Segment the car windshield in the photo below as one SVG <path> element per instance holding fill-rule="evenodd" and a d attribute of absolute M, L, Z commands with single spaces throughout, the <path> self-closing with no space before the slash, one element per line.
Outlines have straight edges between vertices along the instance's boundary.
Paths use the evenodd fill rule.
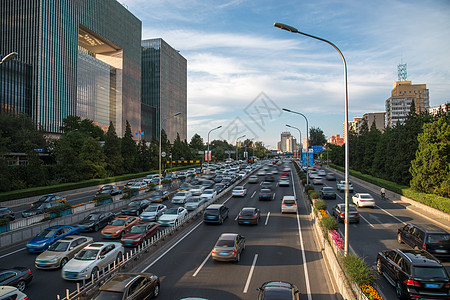
<path fill-rule="evenodd" d="M 213 194 L 214 191 L 209 190 L 205 190 L 204 193 L 205 194 Z"/>
<path fill-rule="evenodd" d="M 112 226 L 123 226 L 125 224 L 126 220 L 124 219 L 117 219 L 113 220 L 110 224 Z"/>
<path fill-rule="evenodd" d="M 45 195 L 41 197 L 38 201 L 47 201 L 51 200 L 52 196 L 50 195 Z"/>
<path fill-rule="evenodd" d="M 58 241 L 56 242 L 50 246 L 48 250 L 51 251 L 59 252 L 63 252 L 67 251 L 68 248 L 70 243 L 68 242 L 64 242 Z"/>
<path fill-rule="evenodd" d="M 195 197 L 188 199 L 187 202 L 190 203 L 196 203 L 200 201 L 200 198 L 196 197 Z"/>
<path fill-rule="evenodd" d="M 131 202 L 127 205 L 133 207 L 138 207 L 139 205 L 139 203 L 137 202 Z"/>
<path fill-rule="evenodd" d="M 75 259 L 80 260 L 95 260 L 99 252 L 99 250 L 87 249 L 82 249 L 77 255 L 76 253 Z"/>
<path fill-rule="evenodd" d="M 372 199 L 372 197 L 368 194 L 360 194 L 361 199 Z"/>
<path fill-rule="evenodd" d="M 252 209 L 244 209 L 241 211 L 241 215 L 244 216 L 253 216 L 254 214 L 254 210 Z"/>
<path fill-rule="evenodd" d="M 146 209 L 144 210 L 147 212 L 155 212 L 159 209 L 158 208 L 157 206 L 150 206 Z"/>
<path fill-rule="evenodd" d="M 429 234 L 427 238 L 427 242 L 430 243 L 449 244 L 450 244 L 450 234 L 444 233 L 436 233 L 434 234 Z"/>
<path fill-rule="evenodd" d="M 323 191 L 329 192 L 333 192 L 333 188 L 329 187 L 325 187 L 324 186 Z"/>
<path fill-rule="evenodd" d="M 83 220 L 88 221 L 94 221 L 100 218 L 98 217 L 101 215 L 97 214 L 91 214 L 89 215 Z"/>
<path fill-rule="evenodd" d="M 166 214 L 176 214 L 174 215 L 178 214 L 178 208 L 172 208 L 168 209 L 165 213 Z"/>
<path fill-rule="evenodd" d="M 243 187 L 239 186 L 238 186 L 233 189 L 238 191 L 240 190 L 243 190 Z"/>
<path fill-rule="evenodd" d="M 447 274 L 445 271 L 444 267 L 428 267 L 417 266 L 413 267 L 413 275 L 417 278 L 425 278 L 423 279 L 430 278 L 448 278 Z"/>
<path fill-rule="evenodd" d="M 139 233 L 137 234 L 145 233 L 146 229 L 146 225 L 142 225 L 138 226 L 133 226 L 130 230 L 129 232 L 132 233 Z"/>
<path fill-rule="evenodd" d="M 263 189 L 262 188 L 261 193 L 269 193 L 272 191 L 269 189 Z"/>
<path fill-rule="evenodd" d="M 291 205 L 296 204 L 296 201 L 294 200 L 284 200 L 283 203 L 286 204 Z"/>
<path fill-rule="evenodd" d="M 216 246 L 217 247 L 234 247 L 234 240 L 224 240 L 221 239 L 217 241 Z"/>
<path fill-rule="evenodd" d="M 42 238 L 49 238 L 54 236 L 56 232 L 56 230 L 45 230 L 41 232 L 35 237 Z"/>
<path fill-rule="evenodd" d="M 179 192 L 174 196 L 182 197 L 186 196 L 186 193 L 184 192 Z"/>
<path fill-rule="evenodd" d="M 113 186 L 104 186 L 100 189 L 102 190 L 106 190 L 113 189 Z"/>
<path fill-rule="evenodd" d="M 151 196 L 155 197 L 159 197 L 162 196 L 162 192 L 161 191 L 157 191 Z"/>
<path fill-rule="evenodd" d="M 218 209 L 206 209 L 205 211 L 205 215 L 219 215 L 219 213 Z"/>

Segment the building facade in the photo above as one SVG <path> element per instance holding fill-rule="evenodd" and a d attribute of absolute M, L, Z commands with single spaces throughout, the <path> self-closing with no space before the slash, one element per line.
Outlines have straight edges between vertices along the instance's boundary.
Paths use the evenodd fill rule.
<path fill-rule="evenodd" d="M 34 121 L 46 131 L 52 133 L 58 133 L 65 117 L 73 115 L 91 119 L 102 127 L 107 127 L 112 121 L 119 136 L 123 135 L 127 119 L 134 131 L 140 128 L 141 107 L 140 103 L 141 79 L 141 22 L 116 0 L 25 0 L 21 1 L 11 0 L 1 0 L 0 5 L 0 16 L 2 20 L 0 54 L 5 55 L 11 52 L 17 52 L 19 62 L 30 66 L 30 114 Z"/>
<path fill-rule="evenodd" d="M 141 126 L 145 139 L 149 140 L 154 136 L 159 137 L 161 128 L 164 129 L 170 142 L 173 142 L 179 133 L 181 140 L 187 139 L 187 60 L 162 39 L 157 39 L 151 39 L 142 41 L 142 76 L 141 107 L 142 113 Z M 179 112 L 182 113 L 175 117 L 171 117 Z"/>
<path fill-rule="evenodd" d="M 281 140 L 279 143 L 279 150 L 283 153 L 287 153 L 285 152 L 291 153 L 295 151 L 293 150 L 298 150 L 297 143 L 296 139 L 292 136 L 290 132 L 282 132 L 281 135 Z"/>
<path fill-rule="evenodd" d="M 439 105 L 439 106 L 430 107 L 428 111 L 430 112 L 428 113 L 432 115 L 436 115 L 440 112 L 444 112 L 447 113 L 449 112 L 450 102 L 447 102 L 447 103 Z"/>
<path fill-rule="evenodd" d="M 337 134 L 336 136 L 331 136 L 331 137 L 327 139 L 327 143 L 335 145 L 342 146 L 344 145 L 344 139 L 339 136 L 341 135 Z"/>
<path fill-rule="evenodd" d="M 386 100 L 385 105 L 386 109 L 385 126 L 388 127 L 392 127 L 398 124 L 403 124 L 410 112 L 412 102 L 414 102 L 416 113 L 426 112 L 429 108 L 429 91 L 426 87 L 426 84 L 412 84 L 412 81 L 403 80 L 401 81 L 396 81 L 391 92 L 391 97 Z"/>

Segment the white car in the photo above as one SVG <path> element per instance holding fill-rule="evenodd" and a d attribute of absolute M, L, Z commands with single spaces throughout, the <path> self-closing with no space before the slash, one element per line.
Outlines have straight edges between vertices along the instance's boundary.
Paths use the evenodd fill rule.
<path fill-rule="evenodd" d="M 213 189 L 205 189 L 203 193 L 200 196 L 200 198 L 206 201 L 208 201 L 215 198 L 217 196 L 217 192 Z"/>
<path fill-rule="evenodd" d="M 247 193 L 247 188 L 246 190 L 244 186 L 236 186 L 232 191 L 232 196 L 237 196 L 244 197 Z"/>
<path fill-rule="evenodd" d="M 205 204 L 205 200 L 204 200 L 199 196 L 193 196 L 186 202 L 184 206 L 186 210 L 191 211 L 195 210 L 196 209 L 202 205 L 204 202 Z"/>
<path fill-rule="evenodd" d="M 185 208 L 181 207 L 172 207 L 174 208 L 170 208 L 159 218 L 158 223 L 162 226 L 172 226 L 176 224 L 178 222 L 180 222 L 185 219 L 187 215 L 187 211 Z"/>
<path fill-rule="evenodd" d="M 289 186 L 290 184 L 289 178 L 281 178 L 278 183 L 278 184 L 280 187 L 283 186 Z"/>
<path fill-rule="evenodd" d="M 152 181 L 155 177 L 157 179 L 159 175 L 157 174 L 151 174 L 149 176 L 148 174 L 145 178 L 144 177 L 142 181 L 143 181 L 148 184 L 152 183 Z"/>
<path fill-rule="evenodd" d="M 337 182 L 337 190 L 341 192 L 345 192 L 345 180 L 340 180 L 342 181 Z M 349 182 L 349 192 L 353 192 L 353 187 L 351 182 Z"/>
<path fill-rule="evenodd" d="M 324 170 L 319 170 L 318 173 L 319 176 L 326 176 L 326 171 Z"/>
<path fill-rule="evenodd" d="M 297 213 L 297 202 L 294 196 L 284 196 L 282 200 L 281 209 L 281 213 Z"/>
<path fill-rule="evenodd" d="M 373 197 L 368 193 L 358 193 L 352 196 L 352 202 L 358 207 L 370 207 L 374 208 L 375 206 L 375 201 Z"/>
<path fill-rule="evenodd" d="M 117 242 L 95 242 L 87 246 L 75 255 L 62 269 L 62 278 L 68 280 L 81 280 L 85 279 L 89 280 L 92 276 L 97 277 L 97 272 L 106 268 L 115 262 L 120 262 L 124 253 L 124 249 L 121 243 Z"/>
<path fill-rule="evenodd" d="M 17 289 L 16 287 L 12 286 L 1 286 L 0 289 L 0 299 L 4 299 L 7 300 L 11 299 L 20 300 L 27 300 L 29 299 L 26 294 L 25 294 Z"/>
<path fill-rule="evenodd" d="M 176 193 L 172 199 L 171 202 L 174 204 L 183 204 L 187 202 L 187 200 L 191 198 L 192 196 L 192 195 L 191 191 L 181 191 L 177 193 Z"/>
<path fill-rule="evenodd" d="M 136 181 L 134 182 L 129 185 L 127 183 L 127 188 L 130 189 L 136 189 L 140 190 L 144 189 L 148 187 L 147 183 L 143 181 Z"/>
<path fill-rule="evenodd" d="M 200 185 L 197 185 L 193 186 L 190 190 L 191 194 L 195 196 L 195 195 L 198 196 L 202 194 L 205 189 L 205 186 Z"/>
<path fill-rule="evenodd" d="M 166 205 L 160 204 L 154 203 L 156 204 L 151 204 L 143 211 L 139 217 L 140 217 L 142 221 L 157 221 L 158 219 L 167 209 Z"/>

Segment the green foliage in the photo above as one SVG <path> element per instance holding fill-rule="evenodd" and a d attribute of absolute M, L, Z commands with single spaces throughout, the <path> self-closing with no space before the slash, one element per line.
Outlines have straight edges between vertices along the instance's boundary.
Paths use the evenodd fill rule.
<path fill-rule="evenodd" d="M 312 200 L 313 199 L 317 199 L 319 198 L 319 194 L 315 191 L 310 191 L 308 194 L 310 199 Z"/>
<path fill-rule="evenodd" d="M 314 187 L 311 185 L 306 185 L 305 188 L 305 192 L 309 194 L 309 191 L 314 191 Z"/>
<path fill-rule="evenodd" d="M 121 152 L 123 160 L 123 166 L 126 172 L 130 173 L 134 172 L 135 168 L 135 164 L 137 157 L 137 149 L 135 141 L 133 140 L 133 136 L 131 131 L 131 127 L 128 121 L 126 121 L 126 126 L 125 133 L 121 141 Z"/>
<path fill-rule="evenodd" d="M 126 199 L 128 199 L 132 197 L 135 193 L 139 191 L 138 189 L 125 189 L 123 193 L 123 197 L 121 198 Z"/>
<path fill-rule="evenodd" d="M 63 204 L 65 205 L 57 206 L 45 209 L 45 213 L 58 213 L 64 211 L 72 209 L 70 204 Z"/>
<path fill-rule="evenodd" d="M 319 200 L 314 203 L 314 207 L 318 210 L 325 210 L 327 209 L 327 205 L 326 205 L 325 201 L 321 200 Z"/>
<path fill-rule="evenodd" d="M 330 216 L 326 216 L 321 219 L 321 225 L 323 229 L 327 232 L 330 230 L 337 230 L 339 229 L 339 225 L 337 221 L 334 217 Z"/>
<path fill-rule="evenodd" d="M 0 218 L 0 226 L 2 226 L 10 223 L 11 220 L 7 218 Z"/>
<path fill-rule="evenodd" d="M 309 144 L 310 146 L 317 145 L 323 145 L 326 143 L 326 139 L 324 134 L 322 130 L 321 129 L 317 127 L 313 127 L 309 128 L 309 136 L 310 140 Z"/>
<path fill-rule="evenodd" d="M 81 170 L 83 175 L 83 179 L 102 178 L 106 177 L 106 167 L 105 156 L 102 150 L 98 141 L 91 137 L 87 137 L 89 138 L 85 139 L 80 153 L 80 159 L 82 162 Z"/>
<path fill-rule="evenodd" d="M 123 160 L 121 154 L 121 149 L 120 151 L 121 143 L 120 138 L 116 135 L 115 127 L 111 121 L 107 132 L 105 135 L 103 150 L 107 164 L 106 169 L 109 174 L 114 175 L 118 175 L 123 173 Z"/>
<path fill-rule="evenodd" d="M 100 195 L 96 195 L 93 199 L 93 201 L 97 201 L 95 202 L 102 201 L 108 199 L 112 199 L 112 196 L 108 194 L 98 194 Z"/>
<path fill-rule="evenodd" d="M 375 281 L 375 274 L 373 269 L 366 263 L 364 259 L 352 253 L 350 253 L 343 258 L 343 264 L 345 271 L 345 273 L 352 282 L 360 286 L 364 284 L 373 285 Z"/>

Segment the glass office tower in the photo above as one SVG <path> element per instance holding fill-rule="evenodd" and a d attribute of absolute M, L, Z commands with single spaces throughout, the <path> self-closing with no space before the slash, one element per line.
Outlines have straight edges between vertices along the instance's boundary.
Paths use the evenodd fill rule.
<path fill-rule="evenodd" d="M 116 0 L 1 0 L 0 5 L 0 17 L 2 21 L 0 47 L 0 52 L 2 56 L 12 52 L 18 52 L 17 60 L 31 66 L 31 115 L 37 124 L 43 127 L 48 132 L 58 133 L 63 119 L 70 114 L 92 119 L 101 126 L 108 126 L 110 121 L 114 123 L 118 135 L 122 135 L 125 129 L 126 119 L 130 122 L 133 130 L 139 130 L 141 121 L 140 89 L 141 47 L 141 22 Z"/>
<path fill-rule="evenodd" d="M 142 63 L 141 96 L 142 100 L 141 107 L 142 114 L 141 121 L 141 127 L 144 132 L 144 136 L 146 140 L 150 140 L 153 135 L 159 138 L 161 120 L 161 126 L 165 131 L 171 143 L 177 138 L 177 132 L 180 136 L 181 140 L 187 139 L 187 60 L 163 40 L 159 38 L 157 39 L 142 40 Z M 181 112 L 180 116 L 170 117 L 179 112 Z"/>

